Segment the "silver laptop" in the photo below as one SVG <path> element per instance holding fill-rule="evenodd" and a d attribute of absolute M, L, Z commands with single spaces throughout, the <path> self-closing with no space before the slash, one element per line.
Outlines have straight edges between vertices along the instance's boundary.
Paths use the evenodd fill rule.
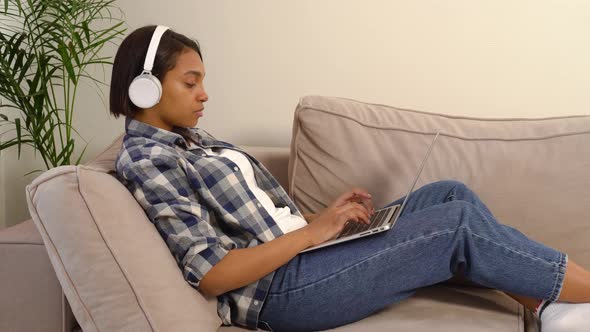
<path fill-rule="evenodd" d="M 428 150 L 416 175 L 401 205 L 399 204 L 378 210 L 376 210 L 374 215 L 370 219 L 370 224 L 364 224 L 359 222 L 351 221 L 347 222 L 347 223 L 341 232 L 335 239 L 327 241 L 318 245 L 305 249 L 301 253 L 313 250 L 370 235 L 385 231 L 391 229 L 397 221 L 423 169 L 437 139 L 439 135 L 439 132 L 437 132 L 430 145 Z"/>

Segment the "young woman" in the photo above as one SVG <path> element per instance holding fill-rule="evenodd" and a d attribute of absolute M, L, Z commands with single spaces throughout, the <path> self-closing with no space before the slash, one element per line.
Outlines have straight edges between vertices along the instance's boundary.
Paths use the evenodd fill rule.
<path fill-rule="evenodd" d="M 204 103 L 209 99 L 203 84 L 206 73 L 198 43 L 169 29 L 164 32 L 157 47 L 152 74 L 161 81 L 162 97 L 153 105 L 138 107 L 129 97 L 130 84 L 141 73 L 155 26 L 146 26 L 132 32 L 120 45 L 114 61 L 110 94 L 110 111 L 116 117 L 125 116 L 126 137 L 116 163 L 116 173 L 142 206 L 167 244 L 188 282 L 204 295 L 218 297 L 218 313 L 225 325 L 233 324 L 253 329 L 295 331 L 328 329 L 359 320 L 386 306 L 411 296 L 419 288 L 455 278 L 464 278 L 476 284 L 501 290 L 540 316 L 544 331 L 587 331 L 590 313 L 590 272 L 573 262 L 567 255 L 528 238 L 516 229 L 499 223 L 474 192 L 458 181 L 442 181 L 425 185 L 413 193 L 394 230 L 301 254 L 301 250 L 336 237 L 347 221 L 367 223 L 374 210 L 370 194 L 361 188 L 350 188 L 320 213 L 303 215 L 264 166 L 251 156 L 232 144 L 221 141 L 196 126 L 204 113 Z M 389 205 L 401 203 L 402 197 Z"/>

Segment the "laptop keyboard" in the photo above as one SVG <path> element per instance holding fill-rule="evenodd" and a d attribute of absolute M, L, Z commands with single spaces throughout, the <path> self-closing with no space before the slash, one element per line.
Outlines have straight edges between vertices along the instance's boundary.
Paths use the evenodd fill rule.
<path fill-rule="evenodd" d="M 394 212 L 400 206 L 398 205 L 377 211 L 370 219 L 371 223 L 367 225 L 368 224 L 361 223 L 354 221 L 348 221 L 344 228 L 337 238 L 339 238 L 351 235 L 368 230 L 369 229 L 375 228 L 380 226 L 387 222 L 386 218 L 389 213 L 393 208 Z M 395 213 L 391 216 L 394 217 Z"/>

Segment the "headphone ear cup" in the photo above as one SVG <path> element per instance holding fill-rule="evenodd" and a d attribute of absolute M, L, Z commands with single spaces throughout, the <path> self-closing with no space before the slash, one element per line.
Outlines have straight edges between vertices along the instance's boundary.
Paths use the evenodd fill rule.
<path fill-rule="evenodd" d="M 133 80 L 129 87 L 128 92 L 131 102 L 138 107 L 145 109 L 155 106 L 160 100 L 162 92 L 162 87 L 158 78 L 148 73 L 142 73 Z"/>

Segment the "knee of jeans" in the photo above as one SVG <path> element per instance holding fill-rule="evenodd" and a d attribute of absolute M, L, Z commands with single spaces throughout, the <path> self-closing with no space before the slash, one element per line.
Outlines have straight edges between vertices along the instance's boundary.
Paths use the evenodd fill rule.
<path fill-rule="evenodd" d="M 466 201 L 460 200 L 454 200 L 446 203 L 444 205 L 447 209 L 447 214 L 450 223 L 454 226 L 459 227 L 469 225 L 472 223 L 480 220 L 480 218 L 473 218 L 478 214 L 476 207 L 471 203 Z"/>
<path fill-rule="evenodd" d="M 433 185 L 441 188 L 442 189 L 450 191 L 454 189 L 459 191 L 468 189 L 467 188 L 467 186 L 462 182 L 457 180 L 451 179 L 447 179 L 449 180 L 442 180 L 432 183 Z"/>

